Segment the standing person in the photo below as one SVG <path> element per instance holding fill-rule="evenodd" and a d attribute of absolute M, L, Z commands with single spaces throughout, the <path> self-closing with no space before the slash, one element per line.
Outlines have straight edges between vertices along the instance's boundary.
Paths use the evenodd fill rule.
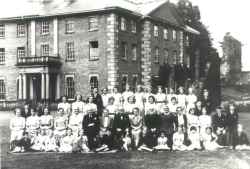
<path fill-rule="evenodd" d="M 211 103 L 211 101 L 208 90 L 206 89 L 205 88 L 201 99 L 202 105 L 203 106 L 205 106 L 206 107 L 208 111 L 208 115 L 210 115 L 212 110 Z"/>
<path fill-rule="evenodd" d="M 125 113 L 124 109 L 118 109 L 117 112 L 117 114 L 115 114 L 114 120 L 112 128 L 112 133 L 114 141 L 114 148 L 121 150 L 123 146 L 123 138 L 125 135 L 127 130 L 128 132 L 130 128 L 130 123 L 128 114 Z"/>
<path fill-rule="evenodd" d="M 103 106 L 103 101 L 101 96 L 98 92 L 98 90 L 99 89 L 95 88 L 93 90 L 93 103 L 95 103 L 97 107 L 97 114 L 99 117 L 102 116 L 102 112 L 104 107 Z"/>
<path fill-rule="evenodd" d="M 134 144 L 134 148 L 137 149 L 139 145 L 141 132 L 142 132 L 142 125 L 143 119 L 141 115 L 140 116 L 140 112 L 139 108 L 135 107 L 137 108 L 133 108 L 133 115 L 134 115 L 130 120 L 131 128 L 132 140 Z"/>
<path fill-rule="evenodd" d="M 10 128 L 11 132 L 10 141 L 10 150 L 12 150 L 16 147 L 14 147 L 14 142 L 16 141 L 20 141 L 22 138 L 25 128 L 25 118 L 21 116 L 21 110 L 20 108 L 16 108 L 14 112 L 15 112 L 15 116 L 10 120 Z"/>
<path fill-rule="evenodd" d="M 234 104 L 230 104 L 229 107 L 229 111 L 226 116 L 226 123 L 227 139 L 227 143 L 230 147 L 231 149 L 235 149 L 236 145 L 237 137 L 237 133 L 238 117 L 238 113 L 236 111 Z"/>
<path fill-rule="evenodd" d="M 187 94 L 186 99 L 187 111 L 188 113 L 191 108 L 195 108 L 195 104 L 197 100 L 197 96 L 194 94 L 193 90 L 194 89 L 190 87 L 188 90 L 188 96 Z"/>
<path fill-rule="evenodd" d="M 84 116 L 82 123 L 82 129 L 83 129 L 85 133 L 88 138 L 88 143 L 90 150 L 97 148 L 97 136 L 99 132 L 100 123 L 98 115 L 96 109 L 89 109 L 87 113 L 88 114 Z"/>
<path fill-rule="evenodd" d="M 110 94 L 109 95 L 108 90 L 106 86 L 102 91 L 102 94 L 101 97 L 102 95 L 103 107 L 106 108 L 109 102 Z"/>
<path fill-rule="evenodd" d="M 30 109 L 29 104 L 25 104 L 24 107 L 24 109 L 22 113 L 23 117 L 27 118 L 28 117 L 30 116 Z"/>
<path fill-rule="evenodd" d="M 116 87 L 114 87 L 112 92 L 111 95 L 115 100 L 114 99 L 114 104 L 117 105 L 119 104 L 119 101 L 122 96 L 122 94 L 118 92 L 118 88 Z"/>
<path fill-rule="evenodd" d="M 159 107 L 165 103 L 166 101 L 166 95 L 163 91 L 162 87 L 160 86 L 158 86 L 158 90 L 156 96 L 155 94 L 156 102 L 157 106 Z"/>
<path fill-rule="evenodd" d="M 50 111 L 49 111 L 48 107 L 45 107 L 43 111 L 43 114 L 40 118 L 40 127 L 42 130 L 46 130 L 47 134 L 49 132 L 52 132 L 54 121 L 54 119 L 52 115 L 50 115 Z"/>
<path fill-rule="evenodd" d="M 148 100 L 145 105 L 144 112 L 145 110 L 145 115 L 156 114 L 158 113 L 158 106 L 157 108 L 155 97 L 152 95 L 150 95 L 147 100 Z"/>
<path fill-rule="evenodd" d="M 177 127 L 181 127 L 182 126 L 185 133 L 187 130 L 187 115 L 183 113 L 183 109 L 180 105 L 179 108 L 178 106 L 176 110 L 177 116 Z"/>
<path fill-rule="evenodd" d="M 213 131 L 216 132 L 219 130 L 221 130 L 225 136 L 226 130 L 225 131 L 226 127 L 226 119 L 225 115 L 221 112 L 221 107 L 217 107 L 216 109 L 216 113 L 212 116 L 212 123 Z"/>
<path fill-rule="evenodd" d="M 125 113 L 127 113 L 129 115 L 130 119 L 133 115 L 132 112 L 133 114 L 133 109 L 138 106 L 136 105 L 135 101 L 135 97 L 136 96 L 132 95 L 128 97 L 127 103 L 125 103 L 124 107 Z"/>
<path fill-rule="evenodd" d="M 131 95 L 135 95 L 134 94 L 131 90 L 130 86 L 127 84 L 125 88 L 125 90 L 122 94 L 123 97 L 125 101 L 126 104 L 128 100 L 128 96 L 129 98 Z"/>
<path fill-rule="evenodd" d="M 199 99 L 195 104 L 195 115 L 200 116 L 202 113 L 202 103 Z"/>
<path fill-rule="evenodd" d="M 164 132 L 166 135 L 168 139 L 168 145 L 172 150 L 173 142 L 173 135 L 177 127 L 178 123 L 176 118 L 175 115 L 173 115 L 170 111 L 169 113 L 169 109 L 167 105 L 166 104 L 163 108 L 162 112 L 161 110 L 160 121 L 161 119 L 160 124 L 160 130 Z"/>
<path fill-rule="evenodd" d="M 87 112 L 90 110 L 93 110 L 97 112 L 97 106 L 94 102 L 94 99 L 92 95 L 90 95 L 87 100 L 86 109 L 85 107 L 86 114 L 84 116 L 88 114 Z"/>
<path fill-rule="evenodd" d="M 71 112 L 71 106 L 67 101 L 67 97 L 66 96 L 62 96 L 61 101 L 58 105 L 57 110 L 58 108 L 58 110 L 62 108 L 64 113 L 65 113 L 65 115 L 69 116 Z"/>
<path fill-rule="evenodd" d="M 112 97 L 110 97 L 108 101 L 108 106 L 107 104 L 106 109 L 108 111 L 108 115 L 113 121 L 116 112 L 117 106 L 114 105 L 114 98 Z"/>
<path fill-rule="evenodd" d="M 152 88 L 150 87 L 146 88 L 144 88 L 143 101 L 144 99 L 144 105 L 149 102 L 148 101 L 149 96 L 154 96 L 152 97 L 156 96 L 152 93 Z"/>
<path fill-rule="evenodd" d="M 76 96 L 75 102 L 72 103 L 72 110 L 74 110 L 78 109 L 81 114 L 85 114 L 86 112 L 85 113 L 85 108 L 86 104 L 84 103 L 82 99 L 82 95 L 78 94 Z"/>
<path fill-rule="evenodd" d="M 179 107 L 177 100 L 177 98 L 176 97 L 172 97 L 170 102 L 168 104 L 169 109 L 170 113 L 173 113 L 171 114 L 176 115 L 176 111 L 177 107 Z"/>
<path fill-rule="evenodd" d="M 142 86 L 141 85 L 137 85 L 135 95 L 134 93 L 135 97 L 135 102 L 140 108 L 144 106 L 143 98 L 144 94 L 142 88 Z"/>
<path fill-rule="evenodd" d="M 118 102 L 119 103 L 114 106 L 116 106 L 116 110 L 119 109 L 125 109 L 125 104 L 126 106 L 124 97 L 120 97 Z"/>
<path fill-rule="evenodd" d="M 29 134 L 30 136 L 34 137 L 39 129 L 40 127 L 40 117 L 39 119 L 38 114 L 32 107 L 31 109 L 31 116 L 29 116 L 26 120 L 26 130 Z"/>
<path fill-rule="evenodd" d="M 186 105 L 186 95 L 183 87 L 181 87 L 183 86 L 179 87 L 179 92 L 177 96 L 177 98 L 179 106 L 181 106 L 185 111 Z"/>

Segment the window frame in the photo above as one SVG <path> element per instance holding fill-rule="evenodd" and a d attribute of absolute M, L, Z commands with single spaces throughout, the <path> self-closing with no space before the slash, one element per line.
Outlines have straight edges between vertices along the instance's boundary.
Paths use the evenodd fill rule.
<path fill-rule="evenodd" d="M 43 57 L 49 56 L 50 54 L 50 47 L 48 43 L 44 44 L 41 44 L 40 47 L 40 55 Z M 45 53 L 44 51 L 44 47 L 48 46 L 46 47 L 48 47 L 48 53 Z"/>
<path fill-rule="evenodd" d="M 98 61 L 100 58 L 100 52 L 99 48 L 100 44 L 99 46 L 99 41 L 97 40 L 92 40 L 94 41 L 89 41 L 89 61 Z M 94 50 L 92 49 L 96 50 L 98 50 L 93 53 L 98 53 L 98 55 L 96 56 L 94 56 L 94 59 L 92 55 L 91 57 L 91 52 L 92 54 L 91 49 Z M 92 45 L 90 44 L 95 42 L 97 42 L 98 47 L 96 48 L 91 47 Z"/>
<path fill-rule="evenodd" d="M 159 37 L 159 26 L 158 25 L 154 25 L 153 28 L 153 33 L 154 37 Z"/>
<path fill-rule="evenodd" d="M 0 48 L 0 65 L 4 65 L 6 60 L 6 52 L 5 48 Z"/>
<path fill-rule="evenodd" d="M 121 58 L 123 61 L 127 61 L 128 59 L 128 46 L 127 42 L 123 41 L 122 40 L 120 49 L 121 51 Z"/>
<path fill-rule="evenodd" d="M 173 41 L 175 41 L 176 43 L 177 39 L 177 31 L 173 29 L 172 32 L 172 37 Z"/>
<path fill-rule="evenodd" d="M 138 49 L 137 44 L 132 44 L 131 47 L 131 51 L 132 55 L 131 53 L 132 57 L 131 59 L 133 60 L 131 61 L 137 61 L 138 57 L 138 53 L 137 55 Z M 135 50 L 135 51 L 134 52 L 134 50 Z"/>
<path fill-rule="evenodd" d="M 75 87 L 75 83 L 76 85 L 75 80 L 75 75 L 73 74 L 66 74 L 65 77 L 65 95 L 68 97 L 66 98 L 73 99 L 75 98 L 75 91 L 76 93 Z M 68 83 L 67 79 L 69 78 L 72 78 L 73 80 L 73 87 L 69 86 Z M 73 89 L 73 93 L 71 93 L 72 97 L 69 95 L 69 89 Z M 72 92 L 71 90 L 70 92 Z"/>
<path fill-rule="evenodd" d="M 160 62 L 160 51 L 159 47 L 155 47 L 154 52 L 154 62 L 155 64 L 159 64 Z M 158 51 L 158 52 L 157 53 L 157 51 Z"/>
<path fill-rule="evenodd" d="M 120 30 L 125 31 L 127 31 L 127 19 L 125 17 L 121 17 L 120 20 Z"/>
<path fill-rule="evenodd" d="M 17 37 L 24 37 L 26 34 L 25 24 L 23 23 L 18 23 L 17 26 Z"/>
<path fill-rule="evenodd" d="M 164 28 L 163 33 L 163 37 L 165 40 L 169 40 L 169 30 L 166 28 Z"/>
<path fill-rule="evenodd" d="M 0 24 L 0 38 L 5 38 L 5 24 Z"/>
<path fill-rule="evenodd" d="M 6 86 L 6 79 L 1 77 L 0 77 L 0 101 L 2 101 L 6 100 L 7 93 Z M 2 85 L 3 83 L 3 86 L 1 86 Z"/>
<path fill-rule="evenodd" d="M 26 55 L 25 47 L 23 46 L 19 47 L 17 47 L 17 58 L 24 58 Z M 23 50 L 23 52 L 19 52 L 22 50 Z"/>
<path fill-rule="evenodd" d="M 98 25 L 99 21 L 99 20 L 97 16 L 90 16 L 88 19 L 88 31 L 95 31 L 99 30 L 99 23 Z M 91 21 L 93 18 L 95 22 L 92 22 Z M 92 27 L 93 23 L 94 23 L 94 27 Z"/>
<path fill-rule="evenodd" d="M 124 73 L 122 74 L 121 75 L 121 81 L 120 79 L 121 85 L 121 90 L 124 91 L 126 87 L 129 83 L 129 75 Z M 123 79 L 126 78 L 126 82 L 127 83 L 123 84 Z"/>
<path fill-rule="evenodd" d="M 66 53 L 66 61 L 75 61 L 75 50 L 74 41 L 70 41 L 65 43 Z"/>
<path fill-rule="evenodd" d="M 75 23 L 73 20 L 66 20 L 65 25 L 65 32 L 66 34 L 70 34 L 74 33 Z"/>
<path fill-rule="evenodd" d="M 48 35 L 50 32 L 50 22 L 48 21 L 41 21 L 40 27 L 40 31 L 41 35 Z"/>
<path fill-rule="evenodd" d="M 131 21 L 131 32 L 133 33 L 137 33 L 137 26 L 136 21 L 132 20 Z"/>
<path fill-rule="evenodd" d="M 93 90 L 95 88 L 99 88 L 99 74 L 89 74 L 89 81 L 88 82 L 91 90 Z M 92 87 L 91 83 L 91 79 L 92 77 L 96 77 L 97 81 L 97 86 L 95 86 L 95 83 L 93 87 Z"/>
<path fill-rule="evenodd" d="M 168 49 L 164 49 L 164 64 L 168 64 L 170 59 L 169 58 L 169 50 Z M 166 55 L 167 53 L 167 57 Z"/>

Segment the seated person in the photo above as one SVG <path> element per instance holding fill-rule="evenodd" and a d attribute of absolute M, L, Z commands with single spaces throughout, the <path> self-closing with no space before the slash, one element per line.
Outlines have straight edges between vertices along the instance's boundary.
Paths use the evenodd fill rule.
<path fill-rule="evenodd" d="M 88 146 L 88 139 L 86 135 L 84 135 L 84 131 L 82 130 L 80 131 L 79 132 L 77 137 L 75 137 L 73 144 L 73 148 L 72 152 L 77 153 L 88 153 L 90 150 Z"/>
<path fill-rule="evenodd" d="M 207 126 L 206 131 L 202 136 L 202 142 L 205 150 L 212 151 L 219 150 L 217 149 L 222 148 L 222 146 L 220 146 L 217 142 L 217 136 L 212 132 L 212 128 L 211 127 L 208 127 Z"/>
<path fill-rule="evenodd" d="M 190 131 L 188 137 L 189 137 L 190 145 L 188 146 L 188 150 L 201 150 L 202 148 L 201 149 L 200 135 L 197 128 L 193 126 L 193 127 L 190 128 Z"/>
<path fill-rule="evenodd" d="M 83 115 L 84 114 L 80 113 L 78 106 L 77 108 L 76 106 L 72 113 L 70 117 L 69 118 L 68 128 L 72 129 L 73 135 L 78 135 L 79 131 L 82 130 L 82 125 Z"/>
<path fill-rule="evenodd" d="M 111 119 L 112 119 L 113 121 L 116 110 L 117 106 L 115 105 L 114 104 L 114 97 L 109 97 L 108 101 L 108 105 L 106 106 L 106 110 L 110 113 L 108 114 Z"/>
<path fill-rule="evenodd" d="M 226 146 L 226 141 L 227 137 L 225 131 L 225 129 L 223 128 L 217 127 L 216 133 L 217 139 L 217 143 L 221 146 Z"/>
<path fill-rule="evenodd" d="M 57 152 L 59 147 L 58 147 L 56 138 L 55 137 L 53 131 L 49 131 L 48 135 L 45 140 L 44 142 L 45 146 L 45 151 L 48 152 Z"/>
<path fill-rule="evenodd" d="M 21 110 L 20 108 L 16 108 L 15 111 L 15 115 L 10 121 L 10 128 L 11 132 L 10 141 L 10 149 L 11 151 L 14 150 L 15 146 L 14 148 L 14 142 L 19 141 L 22 139 L 25 127 L 25 118 L 21 116 Z"/>
<path fill-rule="evenodd" d="M 199 128 L 200 122 L 199 123 L 199 118 L 196 114 L 195 116 L 195 109 L 191 108 L 190 110 L 189 108 L 189 114 L 187 114 L 187 130 L 190 131 L 190 128 L 194 126 L 194 127 Z"/>
<path fill-rule="evenodd" d="M 17 140 L 13 141 L 13 151 L 11 152 L 16 153 L 30 151 L 31 143 L 31 139 L 29 137 L 28 132 L 24 132 L 23 134 L 23 138 L 22 136 L 21 140 Z"/>
<path fill-rule="evenodd" d="M 206 107 L 202 107 L 201 110 L 201 115 L 199 116 L 200 128 L 200 133 L 204 133 L 207 127 L 211 127 L 212 125 L 212 120 L 210 115 L 208 115 L 208 111 Z"/>
<path fill-rule="evenodd" d="M 168 145 L 168 139 L 163 131 L 159 134 L 161 135 L 157 138 L 157 146 L 154 147 L 155 150 L 170 150 L 170 147 Z"/>
<path fill-rule="evenodd" d="M 54 133 L 56 137 L 61 138 L 65 136 L 66 135 L 66 131 L 68 124 L 68 119 L 67 115 L 64 115 L 64 111 L 61 107 L 58 111 L 59 116 L 55 118 L 54 125 Z"/>
<path fill-rule="evenodd" d="M 40 132 L 39 130 L 33 138 L 32 136 L 31 145 L 32 143 L 31 150 L 34 151 L 45 151 L 45 140 L 47 139 L 47 135 L 46 130 L 40 130 Z"/>
<path fill-rule="evenodd" d="M 243 130 L 243 126 L 240 124 L 238 124 L 237 128 L 238 134 L 236 140 L 237 140 L 236 143 L 236 150 L 250 150 L 249 140 L 248 139 L 247 135 Z"/>
<path fill-rule="evenodd" d="M 183 151 L 187 150 L 187 146 L 184 144 L 184 140 L 185 136 L 183 131 L 183 127 L 178 127 L 178 131 L 174 133 L 173 138 L 173 147 L 172 149 L 176 151 Z"/>
<path fill-rule="evenodd" d="M 113 146 L 113 142 L 111 132 L 111 118 L 107 109 L 104 109 L 102 115 L 101 119 L 100 120 L 100 130 L 98 136 L 99 146 L 101 146 L 96 149 L 97 152 L 104 151 L 109 151 Z"/>
<path fill-rule="evenodd" d="M 226 128 L 226 118 L 224 114 L 222 113 L 221 108 L 222 107 L 218 107 L 216 108 L 216 112 L 212 117 L 212 123 L 213 131 L 217 131 L 218 128 L 222 129 L 224 134 L 226 133 L 225 126 Z"/>
<path fill-rule="evenodd" d="M 136 148 L 137 149 L 139 145 L 140 137 L 142 128 L 142 124 L 143 120 L 141 114 L 140 116 L 140 112 L 139 108 L 134 108 L 133 111 L 134 116 L 130 119 L 131 128 L 132 140 L 134 144 L 134 148 Z"/>
<path fill-rule="evenodd" d="M 112 129 L 112 133 L 114 141 L 114 147 L 119 150 L 121 150 L 123 145 L 123 141 L 122 140 L 124 136 L 127 129 L 130 129 L 130 122 L 128 114 L 125 113 L 124 109 L 119 109 L 116 115 L 115 115 L 113 124 Z"/>
<path fill-rule="evenodd" d="M 82 123 L 82 128 L 85 133 L 83 133 L 87 136 L 88 140 L 88 145 L 91 151 L 97 148 L 98 146 L 97 135 L 98 137 L 100 126 L 100 121 L 97 113 L 97 109 L 88 109 L 87 113 L 84 117 Z"/>
<path fill-rule="evenodd" d="M 70 129 L 67 130 L 67 135 L 62 138 L 61 141 L 59 149 L 59 152 L 70 153 L 72 152 L 73 148 L 74 137 L 72 133 L 72 130 Z"/>
<path fill-rule="evenodd" d="M 51 132 L 52 128 L 53 130 L 54 119 L 52 115 L 51 116 L 48 108 L 49 107 L 45 107 L 43 111 L 44 113 L 40 118 L 40 128 L 43 130 L 48 130 L 45 132 Z"/>
<path fill-rule="evenodd" d="M 35 136 L 40 127 L 40 118 L 38 116 L 37 112 L 35 112 L 35 111 L 32 107 L 31 110 L 31 116 L 29 116 L 26 120 L 26 130 L 29 134 L 31 136 Z"/>

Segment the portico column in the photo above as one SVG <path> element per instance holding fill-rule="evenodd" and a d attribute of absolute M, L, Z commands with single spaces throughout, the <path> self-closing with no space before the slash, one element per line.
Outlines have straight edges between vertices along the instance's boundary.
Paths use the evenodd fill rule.
<path fill-rule="evenodd" d="M 44 100 L 45 98 L 45 75 L 43 72 L 41 75 L 41 99 Z"/>
<path fill-rule="evenodd" d="M 53 52 L 54 56 L 57 56 L 58 54 L 58 20 L 59 19 L 55 18 L 53 20 Z"/>
<path fill-rule="evenodd" d="M 33 80 L 31 76 L 30 78 L 30 82 L 29 80 L 30 84 L 29 86 L 30 88 L 30 99 L 33 100 L 34 99 L 34 95 L 33 91 L 34 93 L 33 88 Z"/>
<path fill-rule="evenodd" d="M 23 74 L 23 98 L 24 100 L 27 99 L 27 75 L 25 74 Z"/>
<path fill-rule="evenodd" d="M 32 20 L 31 23 L 31 27 L 30 25 L 31 29 L 30 27 L 31 31 L 31 56 L 35 56 L 36 54 L 36 24 L 35 20 Z"/>
<path fill-rule="evenodd" d="M 49 86 L 49 73 L 44 74 L 47 76 L 45 76 L 46 78 L 46 100 L 48 100 L 50 96 L 48 95 L 50 94 L 49 89 L 50 89 Z"/>
<path fill-rule="evenodd" d="M 56 87 L 56 99 L 60 99 L 60 74 L 57 74 Z"/>
<path fill-rule="evenodd" d="M 21 101 L 22 97 L 22 76 L 23 75 L 19 74 L 19 85 L 18 83 L 19 87 L 19 90 L 18 99 L 20 99 Z"/>

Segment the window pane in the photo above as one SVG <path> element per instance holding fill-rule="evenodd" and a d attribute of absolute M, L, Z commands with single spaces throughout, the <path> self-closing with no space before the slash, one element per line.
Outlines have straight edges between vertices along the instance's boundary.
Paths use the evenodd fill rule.
<path fill-rule="evenodd" d="M 49 32 L 49 22 L 47 21 L 43 21 L 41 24 L 41 34 L 48 34 Z"/>
<path fill-rule="evenodd" d="M 131 32 L 136 33 L 137 32 L 136 23 L 136 22 L 132 20 L 131 23 Z"/>
<path fill-rule="evenodd" d="M 6 89 L 4 80 L 0 80 L 0 100 L 5 100 L 6 98 Z"/>
<path fill-rule="evenodd" d="M 72 21 L 66 21 L 66 33 L 70 33 L 74 32 L 74 22 Z"/>
<path fill-rule="evenodd" d="M 121 45 L 121 56 L 123 60 L 127 60 L 127 43 L 126 42 L 122 42 Z"/>
<path fill-rule="evenodd" d="M 0 64 L 4 64 L 5 62 L 5 48 L 0 48 Z"/>
<path fill-rule="evenodd" d="M 23 24 L 18 24 L 17 27 L 17 36 L 20 37 L 25 36 L 25 25 Z"/>
<path fill-rule="evenodd" d="M 22 58 L 25 57 L 25 48 L 23 47 L 18 47 L 17 50 L 17 56 L 18 58 Z"/>
<path fill-rule="evenodd" d="M 5 37 L 5 26 L 6 25 L 2 24 L 0 26 L 0 37 Z"/>
<path fill-rule="evenodd" d="M 92 60 L 98 60 L 99 58 L 99 46 L 98 41 L 93 41 L 89 42 L 89 59 Z"/>
<path fill-rule="evenodd" d="M 90 31 L 95 30 L 99 29 L 98 28 L 98 21 L 97 17 L 90 17 L 89 20 L 89 29 Z"/>
<path fill-rule="evenodd" d="M 164 63 L 167 64 L 169 60 L 169 54 L 167 49 L 165 49 L 164 52 Z"/>
<path fill-rule="evenodd" d="M 155 49 L 155 58 L 154 62 L 157 63 L 159 63 L 159 48 L 157 46 Z"/>
<path fill-rule="evenodd" d="M 75 94 L 74 83 L 74 78 L 72 77 L 67 77 L 66 80 L 66 94 L 68 98 L 74 98 Z"/>
<path fill-rule="evenodd" d="M 92 91 L 94 88 L 98 88 L 98 77 L 96 76 L 91 76 L 90 79 L 90 85 Z"/>
<path fill-rule="evenodd" d="M 74 44 L 74 42 L 67 42 L 66 45 L 66 60 L 75 60 Z"/>
<path fill-rule="evenodd" d="M 157 37 L 158 37 L 159 33 L 159 29 L 158 26 L 155 25 L 154 28 L 154 36 Z"/>
<path fill-rule="evenodd" d="M 137 60 L 137 46 L 136 45 L 132 45 L 132 60 Z"/>
<path fill-rule="evenodd" d="M 120 23 L 121 30 L 125 31 L 127 29 L 126 20 L 126 19 L 122 17 L 121 20 L 121 25 Z"/>
<path fill-rule="evenodd" d="M 45 44 L 41 45 L 41 56 L 49 56 L 49 45 L 48 44 Z"/>

